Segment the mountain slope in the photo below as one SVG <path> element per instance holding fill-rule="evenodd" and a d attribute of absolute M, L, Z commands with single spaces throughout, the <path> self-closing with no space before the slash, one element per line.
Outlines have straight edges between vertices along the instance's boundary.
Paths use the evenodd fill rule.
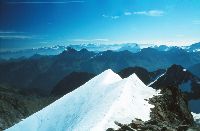
<path fill-rule="evenodd" d="M 164 88 L 168 85 L 173 86 L 179 86 L 182 92 L 191 93 L 195 93 L 195 96 L 191 96 L 191 98 L 189 99 L 196 98 L 200 98 L 200 96 L 198 95 L 200 92 L 199 93 L 200 87 L 200 79 L 192 74 L 192 73 L 182 67 L 183 66 L 177 65 L 173 65 L 167 69 L 166 73 L 162 76 L 156 81 L 149 86 L 151 86 L 159 89 L 160 88 Z"/>
<path fill-rule="evenodd" d="M 158 89 L 165 88 L 168 86 L 172 86 L 179 87 L 181 91 L 185 93 L 188 97 L 190 101 L 189 100 L 189 105 L 192 111 L 195 112 L 200 112 L 200 107 L 198 106 L 196 106 L 200 104 L 200 79 L 194 75 L 189 71 L 183 68 L 182 66 L 178 65 L 172 65 L 171 67 L 167 69 L 166 73 L 158 79 L 153 83 L 149 86 L 151 86 Z"/>
<path fill-rule="evenodd" d="M 196 43 L 195 43 L 189 46 L 186 46 L 182 48 L 189 52 L 200 52 L 200 42 Z"/>
<path fill-rule="evenodd" d="M 57 98 L 50 97 L 52 98 L 42 97 L 37 95 L 32 93 L 33 92 L 26 93 L 21 90 L 11 87 L 9 87 L 5 85 L 0 85 L 0 130 L 3 130 L 13 125 L 23 119 L 29 116 L 35 112 L 42 109 L 44 107 L 48 105 L 56 99 Z"/>
<path fill-rule="evenodd" d="M 144 68 L 140 67 L 129 67 L 127 68 L 126 68 L 122 70 L 119 72 L 117 73 L 123 78 L 124 78 L 128 77 L 134 73 L 138 75 L 137 76 L 147 85 L 148 84 L 154 80 L 159 76 L 165 72 L 165 70 L 164 69 L 160 69 L 152 72 L 150 72 Z"/>
<path fill-rule="evenodd" d="M 108 51 L 101 52 L 97 53 L 89 51 L 85 49 L 79 51 L 69 48 L 60 54 L 55 56 L 34 56 L 29 59 L 25 59 L 18 61 L 9 61 L 0 63 L 0 83 L 11 84 L 17 88 L 30 89 L 36 89 L 45 95 L 49 95 L 55 85 L 67 75 L 73 71 L 80 72 L 86 72 L 90 73 L 97 74 L 107 69 L 111 69 L 117 72 L 125 68 L 130 67 L 138 66 L 143 67 L 150 71 L 160 69 L 164 69 L 174 64 L 179 64 L 187 68 L 191 66 L 200 62 L 200 53 L 194 52 L 186 52 L 185 50 L 177 48 L 167 51 L 159 51 L 155 49 L 151 48 L 142 49 L 140 52 L 134 53 L 127 51 L 123 51 L 117 52 L 108 50 Z"/>
<path fill-rule="evenodd" d="M 84 72 L 73 72 L 63 78 L 53 89 L 51 93 L 51 95 L 56 96 L 61 96 L 66 94 L 74 90 L 88 81 L 96 75 L 90 73 Z"/>
<path fill-rule="evenodd" d="M 56 96 L 61 96 L 66 94 L 72 91 L 80 86 L 91 79 L 91 78 L 95 76 L 95 75 L 90 73 L 84 72 L 73 72 L 63 78 L 53 89 L 51 93 L 51 95 Z M 155 80 L 159 76 L 165 72 L 165 70 L 161 69 L 151 72 L 149 72 L 145 69 L 141 67 L 129 67 L 124 69 L 117 73 L 121 76 L 120 77 L 124 78 L 128 77 L 134 73 L 143 81 L 146 85 Z"/>
<path fill-rule="evenodd" d="M 198 123 L 199 115 L 193 113 L 193 116 L 192 115 L 188 108 L 187 100 L 178 87 L 172 86 L 166 86 L 166 88 L 162 88 L 160 92 L 161 95 L 153 96 L 155 97 L 150 98 L 149 103 L 155 106 L 151 110 L 150 115 L 151 119 L 147 121 L 143 121 L 139 119 L 134 120 L 130 123 L 122 124 L 118 122 L 116 123 L 119 127 L 120 128 L 115 131 L 136 131 L 134 130 L 141 131 L 191 131 L 199 131 L 200 129 L 195 123 L 193 118 L 194 115 L 194 117 L 196 122 Z M 106 131 L 114 131 L 114 129 L 110 128 Z"/>
<path fill-rule="evenodd" d="M 200 63 L 193 65 L 188 68 L 188 70 L 189 70 L 194 74 L 200 78 Z"/>
<path fill-rule="evenodd" d="M 159 93 L 153 89 L 145 86 L 141 80 L 134 74 L 128 77 L 129 78 L 122 79 L 116 74 L 110 70 L 107 70 L 95 77 L 77 89 L 70 93 L 69 93 L 45 108 L 29 117 L 21 122 L 10 128 L 6 131 L 15 131 L 19 130 L 24 131 L 28 130 L 31 131 L 47 131 L 52 130 L 56 131 L 65 130 L 78 130 L 82 131 L 87 130 L 105 130 L 110 127 L 115 128 L 117 127 L 113 121 L 117 121 L 122 123 L 126 123 L 130 122 L 135 118 L 141 119 L 145 121 L 150 119 L 150 110 L 153 106 L 148 103 L 147 99 L 148 99 Z"/>

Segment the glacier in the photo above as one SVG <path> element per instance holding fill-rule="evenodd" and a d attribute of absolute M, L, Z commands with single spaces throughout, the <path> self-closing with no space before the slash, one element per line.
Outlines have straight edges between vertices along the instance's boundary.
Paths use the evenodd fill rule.
<path fill-rule="evenodd" d="M 159 91 L 147 86 L 138 78 L 136 74 L 133 74 L 127 78 L 122 79 L 119 75 L 108 69 L 87 82 L 75 90 L 67 94 L 61 98 L 57 100 L 48 106 L 37 112 L 11 127 L 5 131 L 103 131 L 109 128 L 117 129 L 117 125 L 114 122 L 116 121 L 122 123 L 129 123 L 136 118 L 146 121 L 150 119 L 150 114 L 151 110 L 154 106 L 148 103 L 148 99 L 156 95 L 159 95 Z"/>

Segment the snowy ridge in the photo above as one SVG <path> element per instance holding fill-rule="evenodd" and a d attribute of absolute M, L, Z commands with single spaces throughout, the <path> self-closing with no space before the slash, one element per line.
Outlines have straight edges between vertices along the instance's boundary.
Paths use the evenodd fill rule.
<path fill-rule="evenodd" d="M 123 79 L 118 75 L 109 69 L 105 71 L 99 75 L 95 77 L 77 89 L 67 94 L 61 98 L 40 111 L 34 114 L 17 124 L 6 130 L 9 131 L 48 131 L 59 131 L 63 130 L 84 131 L 102 131 L 108 128 L 114 128 L 118 127 L 114 123 L 115 120 L 121 123 L 130 123 L 134 118 L 138 118 L 145 121 L 150 119 L 150 108 L 154 107 L 148 103 L 149 102 L 144 99 L 148 99 L 152 97 L 159 94 L 159 92 L 150 87 L 148 87 L 138 78 L 136 74 L 131 75 L 127 78 Z"/>
<path fill-rule="evenodd" d="M 160 78 L 165 75 L 166 72 L 164 73 L 159 76 L 153 81 L 146 86 L 151 86 L 153 84 Z"/>

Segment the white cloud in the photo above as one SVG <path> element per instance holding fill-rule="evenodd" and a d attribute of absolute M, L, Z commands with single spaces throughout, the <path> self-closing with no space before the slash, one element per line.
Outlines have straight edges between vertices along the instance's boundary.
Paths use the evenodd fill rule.
<path fill-rule="evenodd" d="M 200 25 L 200 20 L 196 20 L 192 21 L 192 23 L 196 25 Z"/>
<path fill-rule="evenodd" d="M 140 15 L 145 15 L 149 14 L 145 11 L 140 11 L 138 12 L 133 12 L 133 14 Z"/>
<path fill-rule="evenodd" d="M 36 36 L 27 34 L 26 32 L 11 31 L 4 31 L 0 30 L 0 39 L 31 39 L 36 38 Z"/>
<path fill-rule="evenodd" d="M 120 17 L 118 16 L 111 16 L 111 19 L 118 19 Z"/>
<path fill-rule="evenodd" d="M 110 17 L 106 15 L 104 15 L 106 14 L 101 15 L 106 18 Z"/>
<path fill-rule="evenodd" d="M 83 3 L 86 1 L 80 1 L 76 0 L 78 1 L 75 0 L 73 1 L 26 1 L 12 2 L 6 2 L 9 4 L 63 4 L 76 3 Z"/>
<path fill-rule="evenodd" d="M 10 31 L 1 31 L 0 29 L 0 34 L 21 34 L 26 32 L 22 32 Z"/>
<path fill-rule="evenodd" d="M 152 16 L 163 16 L 164 15 L 164 11 L 158 10 L 151 10 L 147 12 L 147 15 Z"/>
<path fill-rule="evenodd" d="M 124 12 L 124 15 L 128 16 L 133 14 L 130 12 Z"/>
<path fill-rule="evenodd" d="M 118 17 L 120 16 L 111 16 L 103 14 L 102 16 L 105 18 L 116 19 L 120 18 Z"/>
<path fill-rule="evenodd" d="M 35 38 L 33 36 L 21 35 L 0 35 L 0 39 L 30 39 Z"/>
<path fill-rule="evenodd" d="M 150 10 L 148 11 L 144 11 L 130 12 L 126 12 L 123 14 L 127 16 L 130 15 L 143 15 L 155 17 L 162 16 L 164 15 L 164 11 L 158 10 Z"/>

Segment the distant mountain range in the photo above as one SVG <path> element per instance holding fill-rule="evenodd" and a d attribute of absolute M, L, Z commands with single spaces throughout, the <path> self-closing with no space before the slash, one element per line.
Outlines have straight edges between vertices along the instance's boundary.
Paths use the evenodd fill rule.
<path fill-rule="evenodd" d="M 28 58 L 36 54 L 43 55 L 58 55 L 69 47 L 73 48 L 77 50 L 86 49 L 90 51 L 96 52 L 100 52 L 109 50 L 116 51 L 123 51 L 127 50 L 133 53 L 135 53 L 140 52 L 143 48 L 147 48 L 150 47 L 159 51 L 167 51 L 175 49 L 182 49 L 188 52 L 200 52 L 200 43 L 196 43 L 189 46 L 179 46 L 181 47 L 175 46 L 170 46 L 162 45 L 158 46 L 151 44 L 150 45 L 144 44 L 129 43 L 121 44 L 110 44 L 104 45 L 106 44 L 100 44 L 93 43 L 89 44 L 82 44 L 76 45 L 62 46 L 58 45 L 50 47 L 46 47 L 27 49 L 15 51 L 0 51 L 0 62 L 2 58 L 3 59 L 11 59 L 22 58 L 20 59 Z"/>
<path fill-rule="evenodd" d="M 5 84 L 9 84 L 18 88 L 27 89 L 38 91 L 43 94 L 49 94 L 55 85 L 67 75 L 75 71 L 78 72 L 86 72 L 94 74 L 98 74 L 104 70 L 111 68 L 113 70 L 117 72 L 125 68 L 130 67 L 139 66 L 151 71 L 159 69 L 165 69 L 173 64 L 177 64 L 181 65 L 186 68 L 189 68 L 194 65 L 200 63 L 200 52 L 188 52 L 182 49 L 178 48 L 172 49 L 168 51 L 159 51 L 153 48 L 143 48 L 140 52 L 134 53 L 127 51 L 117 51 L 119 52 L 109 50 L 101 52 L 93 52 L 86 49 L 82 49 L 78 51 L 70 47 L 69 47 L 64 51 L 58 55 L 49 56 L 35 55 L 29 58 L 23 59 L 10 60 L 2 62 L 0 62 L 0 83 Z"/>
<path fill-rule="evenodd" d="M 197 76 L 199 76 L 200 78 L 200 63 L 196 64 L 195 64 L 191 66 L 188 68 L 191 72 Z"/>

